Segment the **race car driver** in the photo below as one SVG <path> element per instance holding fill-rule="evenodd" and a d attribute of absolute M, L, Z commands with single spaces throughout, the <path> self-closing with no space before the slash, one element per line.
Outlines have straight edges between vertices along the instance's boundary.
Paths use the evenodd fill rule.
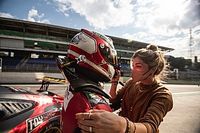
<path fill-rule="evenodd" d="M 108 37 L 102 34 L 95 32 L 89 31 L 85 29 L 81 29 L 81 32 L 74 36 L 71 41 L 67 52 L 67 56 L 64 58 L 58 58 L 57 61 L 58 66 L 64 76 L 69 83 L 69 85 L 66 90 L 62 112 L 62 118 L 61 122 L 63 133 L 77 133 L 81 132 L 77 125 L 77 121 L 74 114 L 81 112 L 87 112 L 91 109 L 98 109 L 103 110 L 112 111 L 106 99 L 109 99 L 109 97 L 102 89 L 101 83 L 108 82 L 112 79 L 115 73 L 116 69 L 118 65 L 117 58 L 117 54 L 115 49 L 113 45 L 113 41 Z"/>

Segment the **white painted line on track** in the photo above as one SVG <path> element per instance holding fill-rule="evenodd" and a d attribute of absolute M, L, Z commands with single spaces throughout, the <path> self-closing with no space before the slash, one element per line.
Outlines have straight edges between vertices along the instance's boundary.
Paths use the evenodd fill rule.
<path fill-rule="evenodd" d="M 180 92 L 172 93 L 173 95 L 177 95 L 190 94 L 200 94 L 200 91 L 194 91 L 190 92 Z"/>

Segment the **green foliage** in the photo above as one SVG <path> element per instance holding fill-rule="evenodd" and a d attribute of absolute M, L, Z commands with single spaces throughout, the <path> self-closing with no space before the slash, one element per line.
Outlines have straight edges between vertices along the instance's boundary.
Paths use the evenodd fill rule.
<path fill-rule="evenodd" d="M 185 59 L 182 57 L 178 57 L 176 58 L 172 56 L 171 55 L 168 59 L 168 61 L 170 65 L 170 69 L 173 70 L 174 68 L 178 68 L 179 70 L 183 71 L 189 68 L 189 70 L 192 66 L 192 60 L 190 59 Z"/>
<path fill-rule="evenodd" d="M 196 62 L 195 64 L 194 62 L 194 70 L 200 71 L 200 62 Z"/>

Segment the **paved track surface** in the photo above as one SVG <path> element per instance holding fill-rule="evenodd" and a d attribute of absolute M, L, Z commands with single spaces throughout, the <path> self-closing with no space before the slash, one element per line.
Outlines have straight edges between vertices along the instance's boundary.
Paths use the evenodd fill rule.
<path fill-rule="evenodd" d="M 166 116 L 160 126 L 160 133 L 200 133 L 200 86 L 194 85 L 171 85 L 165 84 L 169 88 L 173 95 L 174 105 L 173 109 Z M 50 90 L 61 95 L 64 95 L 65 90 L 66 86 L 62 85 L 50 85 Z M 41 85 L 13 85 L 13 86 L 27 89 L 31 91 L 34 91 L 41 87 L 39 86 Z M 109 90 L 110 85 L 109 84 L 105 84 L 105 91 L 108 92 Z"/>

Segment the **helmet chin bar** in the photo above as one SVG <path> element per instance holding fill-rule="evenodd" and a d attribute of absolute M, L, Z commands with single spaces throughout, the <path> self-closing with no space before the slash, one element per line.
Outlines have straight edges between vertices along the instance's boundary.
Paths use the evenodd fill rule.
<path fill-rule="evenodd" d="M 86 58 L 85 55 L 80 55 L 75 59 L 77 60 L 77 64 L 78 64 L 82 62 L 87 64 L 96 70 L 104 75 L 109 79 L 111 80 L 111 79 L 113 75 L 110 74 L 109 76 L 105 71 L 101 70 L 104 69 L 100 66 L 95 64 Z"/>

